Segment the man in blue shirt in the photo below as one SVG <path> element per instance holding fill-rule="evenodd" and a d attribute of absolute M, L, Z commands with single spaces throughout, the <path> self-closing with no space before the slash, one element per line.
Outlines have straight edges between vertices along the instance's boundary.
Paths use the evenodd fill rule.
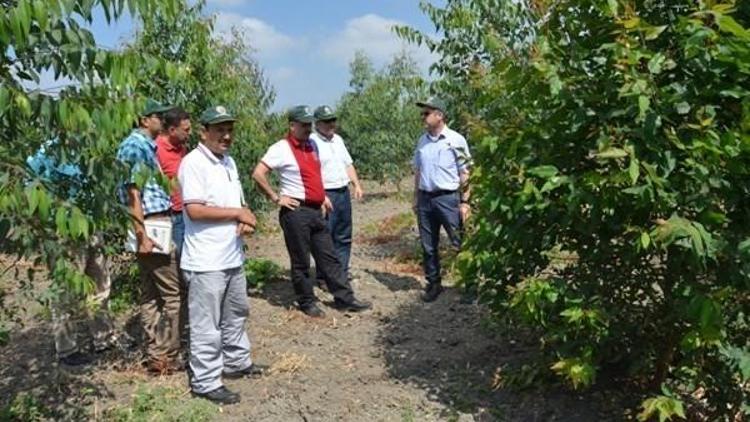
<path fill-rule="evenodd" d="M 95 292 L 91 299 L 96 306 L 93 317 L 88 316 L 88 310 L 81 309 L 80 299 L 67 291 L 60 291 L 51 302 L 50 307 L 52 315 L 55 350 L 60 363 L 70 366 L 84 365 L 91 362 L 91 356 L 85 353 L 77 337 L 76 322 L 84 321 L 93 342 L 94 352 L 101 352 L 111 347 L 115 340 L 113 324 L 108 312 L 108 303 L 111 285 L 110 260 L 103 252 L 102 236 L 95 233 L 89 240 L 89 245 L 76 253 L 75 263 L 79 271 L 91 278 L 95 285 Z M 37 177 L 50 183 L 56 195 L 74 200 L 79 193 L 85 192 L 85 179 L 78 163 L 61 163 L 48 152 L 55 147 L 57 140 L 52 140 L 43 145 L 34 156 L 27 158 L 27 164 Z"/>
<path fill-rule="evenodd" d="M 428 284 L 422 298 L 426 302 L 435 301 L 442 291 L 439 251 L 440 227 L 445 229 L 452 245 L 456 249 L 460 248 L 462 225 L 470 213 L 469 197 L 470 193 L 468 184 L 470 155 L 467 142 L 463 136 L 447 127 L 445 102 L 438 98 L 433 97 L 416 105 L 422 108 L 422 117 L 426 131 L 419 139 L 415 152 L 413 163 L 415 174 L 415 183 L 413 207 L 418 217 L 420 237 L 423 253 L 423 266 Z"/>
<path fill-rule="evenodd" d="M 151 372 L 164 374 L 181 369 L 182 365 L 179 361 L 181 316 L 180 309 L 185 292 L 179 281 L 177 263 L 174 251 L 162 250 L 154 240 L 147 235 L 145 223 L 149 221 L 159 222 L 165 225 L 171 224 L 171 208 L 170 197 L 156 179 L 161 170 L 156 157 L 156 144 L 154 139 L 162 129 L 161 114 L 171 109 L 149 99 L 139 119 L 139 126 L 121 143 L 116 158 L 130 167 L 130 179 L 122 185 L 118 192 L 121 201 L 129 207 L 136 239 L 136 258 L 139 266 L 142 285 L 140 307 L 142 324 L 146 342 L 147 367 Z M 137 183 L 144 178 L 144 184 Z"/>

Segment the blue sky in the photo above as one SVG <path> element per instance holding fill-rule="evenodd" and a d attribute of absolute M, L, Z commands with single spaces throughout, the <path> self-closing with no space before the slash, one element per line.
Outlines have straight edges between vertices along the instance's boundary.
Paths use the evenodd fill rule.
<path fill-rule="evenodd" d="M 405 24 L 432 34 L 435 28 L 420 9 L 418 0 L 208 0 L 206 12 L 217 17 L 215 28 L 218 36 L 234 27 L 240 29 L 249 44 L 256 50 L 252 56 L 260 63 L 277 94 L 274 110 L 282 110 L 293 104 L 306 103 L 312 105 L 333 104 L 348 87 L 348 64 L 358 49 L 365 50 L 378 67 L 387 63 L 392 56 L 405 48 L 411 52 L 425 73 L 434 58 L 426 49 L 407 45 L 397 38 L 390 29 L 393 24 Z M 108 27 L 102 18 L 92 28 L 98 43 L 104 46 L 115 47 L 133 36 L 135 29 L 131 20 L 127 18 Z"/>

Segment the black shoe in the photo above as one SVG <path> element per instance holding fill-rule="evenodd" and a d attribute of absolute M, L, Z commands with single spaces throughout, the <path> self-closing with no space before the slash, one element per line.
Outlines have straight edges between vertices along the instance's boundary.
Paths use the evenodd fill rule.
<path fill-rule="evenodd" d="M 59 361 L 61 363 L 68 366 L 79 366 L 91 364 L 93 361 L 92 357 L 86 354 L 77 351 L 67 356 L 60 358 Z"/>
<path fill-rule="evenodd" d="M 240 398 L 239 394 L 230 391 L 225 387 L 223 386 L 211 391 L 205 393 L 201 393 L 191 392 L 196 397 L 203 398 L 215 403 L 228 405 L 231 404 L 235 404 L 240 402 Z"/>
<path fill-rule="evenodd" d="M 311 304 L 303 306 L 300 306 L 300 310 L 307 315 L 311 317 L 322 317 L 326 314 L 317 306 L 316 302 Z"/>
<path fill-rule="evenodd" d="M 443 291 L 442 285 L 435 283 L 430 283 L 425 290 L 425 292 L 422 296 L 422 300 L 427 303 L 434 302 Z"/>
<path fill-rule="evenodd" d="M 334 308 L 342 311 L 359 312 L 371 309 L 372 307 L 371 303 L 367 302 L 360 301 L 354 298 L 351 302 L 344 302 L 337 300 L 334 301 Z"/>
<path fill-rule="evenodd" d="M 228 373 L 226 372 L 223 373 L 224 378 L 230 379 L 249 378 L 259 378 L 263 376 L 265 372 L 266 368 L 255 364 L 251 364 L 250 366 L 242 370 Z"/>

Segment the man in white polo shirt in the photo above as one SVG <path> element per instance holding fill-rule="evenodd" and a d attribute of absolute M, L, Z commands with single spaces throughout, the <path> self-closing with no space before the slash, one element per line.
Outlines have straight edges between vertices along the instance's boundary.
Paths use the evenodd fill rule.
<path fill-rule="evenodd" d="M 272 145 L 254 169 L 253 178 L 264 194 L 280 207 L 279 217 L 291 263 L 291 276 L 300 310 L 310 317 L 323 317 L 323 311 L 317 306 L 313 288 L 313 282 L 309 275 L 311 253 L 327 284 L 329 292 L 334 296 L 334 307 L 341 310 L 356 312 L 371 308 L 370 304 L 356 299 L 342 267 L 334 251 L 332 240 L 322 213 L 323 206 L 330 212 L 331 205 L 324 192 L 320 161 L 315 143 L 309 139 L 312 130 L 313 114 L 308 106 L 301 105 L 292 108 L 288 113 L 289 129 L 288 136 Z M 266 177 L 273 170 L 279 171 L 280 195 L 276 193 Z"/>
<path fill-rule="evenodd" d="M 332 211 L 326 215 L 335 250 L 341 264 L 350 277 L 350 260 L 352 240 L 352 209 L 349 186 L 352 182 L 354 195 L 357 200 L 362 198 L 363 192 L 353 161 L 341 136 L 336 133 L 337 118 L 331 107 L 324 105 L 317 108 L 314 113 L 315 123 L 315 130 L 310 137 L 316 144 L 320 159 L 325 192 L 333 207 Z"/>
<path fill-rule="evenodd" d="M 250 343 L 244 326 L 249 312 L 243 263 L 244 259 L 241 235 L 252 232 L 256 222 L 255 216 L 245 205 L 237 168 L 234 161 L 228 154 L 232 141 L 234 119 L 223 106 L 208 108 L 201 116 L 201 143 L 181 161 L 178 176 L 184 204 L 185 232 L 181 264 L 188 287 L 188 306 L 190 333 L 190 381 L 193 394 L 221 404 L 237 403 L 241 397 L 222 386 L 222 376 L 230 378 L 258 375 L 259 371 L 252 363 L 250 355 Z"/>

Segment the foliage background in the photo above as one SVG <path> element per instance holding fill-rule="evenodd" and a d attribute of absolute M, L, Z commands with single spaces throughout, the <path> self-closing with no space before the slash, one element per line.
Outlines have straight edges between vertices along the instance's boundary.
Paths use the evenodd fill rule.
<path fill-rule="evenodd" d="M 538 363 L 577 389 L 592 385 L 600 374 L 621 379 L 645 397 L 640 419 L 692 416 L 711 420 L 741 418 L 749 412 L 748 277 L 748 160 L 750 156 L 750 48 L 750 6 L 747 2 L 693 1 L 547 1 L 449 0 L 443 9 L 423 3 L 423 8 L 441 32 L 441 39 L 431 39 L 406 27 L 397 30 L 405 39 L 425 43 L 442 58 L 434 67 L 440 74 L 439 90 L 450 92 L 475 149 L 476 166 L 472 178 L 476 213 L 461 262 L 464 282 L 478 284 L 482 298 L 501 316 L 525 323 L 538 333 L 545 359 Z"/>
<path fill-rule="evenodd" d="M 360 50 L 350 64 L 350 90 L 342 95 L 337 107 L 340 133 L 345 140 L 358 172 L 362 177 L 383 182 L 387 181 L 398 184 L 404 177 L 411 174 L 411 161 L 416 142 L 422 131 L 422 125 L 415 102 L 426 97 L 427 86 L 419 72 L 416 62 L 407 53 L 403 52 L 393 57 L 392 61 L 382 69 L 376 70 L 367 55 Z"/>

